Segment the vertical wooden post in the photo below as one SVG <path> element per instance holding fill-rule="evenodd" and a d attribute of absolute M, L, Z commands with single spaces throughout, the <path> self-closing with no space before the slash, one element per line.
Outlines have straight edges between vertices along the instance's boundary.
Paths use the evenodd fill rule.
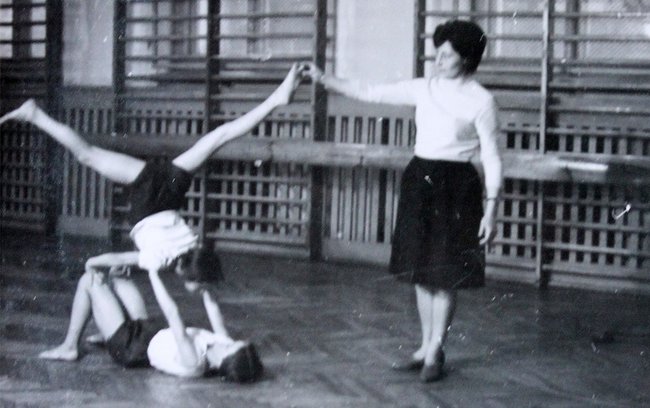
<path fill-rule="evenodd" d="M 212 113 L 217 108 L 216 103 L 211 97 L 219 92 L 218 84 L 213 78 L 218 74 L 220 69 L 218 57 L 220 50 L 220 41 L 217 35 L 220 34 L 221 26 L 221 21 L 220 17 L 221 9 L 221 1 L 208 1 L 207 17 L 206 54 L 205 92 L 204 111 L 203 129 L 202 133 L 204 134 L 218 125 L 211 117 Z M 204 166 L 201 175 L 200 221 L 199 230 L 200 241 L 205 245 L 208 225 L 207 220 L 207 196 L 209 164 Z"/>
<path fill-rule="evenodd" d="M 325 168 L 321 166 L 313 166 L 312 170 L 311 203 L 309 231 L 309 247 L 310 259 L 319 260 L 322 256 L 322 247 L 324 196 Z M 327 94 L 322 84 L 311 84 L 311 91 L 311 133 L 314 141 L 324 141 L 326 136 L 327 108 Z M 315 0 L 315 26 L 313 63 L 321 69 L 325 70 L 327 40 L 326 36 L 327 10 L 327 0 Z"/>
<path fill-rule="evenodd" d="M 113 51 L 113 76 L 114 114 L 113 118 L 114 122 L 114 129 L 117 134 L 123 133 L 127 130 L 123 119 L 124 107 L 125 76 L 126 62 L 126 48 L 124 39 L 126 38 L 126 8 L 127 10 L 126 0 L 115 0 L 114 16 Z"/>
<path fill-rule="evenodd" d="M 579 48 L 577 42 L 572 41 L 564 43 L 564 56 L 567 60 L 571 61 L 578 58 Z M 566 25 L 565 32 L 568 35 L 577 35 L 579 32 L 579 23 L 580 17 L 575 16 L 565 18 Z M 577 13 L 581 10 L 580 0 L 566 0 L 566 12 Z"/>
<path fill-rule="evenodd" d="M 543 36 L 542 43 L 540 97 L 541 101 L 540 110 L 539 141 L 538 149 L 541 155 L 546 153 L 546 143 L 547 131 L 549 124 L 549 84 L 552 74 L 552 61 L 553 53 L 551 39 L 553 29 L 552 24 L 551 15 L 554 8 L 554 0 L 545 0 L 544 5 L 542 21 Z M 536 250 L 535 271 L 538 284 L 540 288 L 546 287 L 548 283 L 548 277 L 544 271 L 543 246 L 544 236 L 543 237 L 544 222 L 544 201 L 545 199 L 543 182 L 538 181 L 537 210 L 536 228 L 537 232 L 536 243 Z"/>
<path fill-rule="evenodd" d="M 414 19 L 415 30 L 413 55 L 414 65 L 414 78 L 421 77 L 424 75 L 424 60 L 420 58 L 423 57 L 425 53 L 425 39 L 420 36 L 425 32 L 426 24 L 426 18 L 423 13 L 426 8 L 426 0 L 418 0 L 415 2 Z"/>
<path fill-rule="evenodd" d="M 53 117 L 58 117 L 61 96 L 62 74 L 62 49 L 63 27 L 63 6 L 61 1 L 55 0 L 48 0 L 45 5 L 46 25 L 46 43 L 45 47 L 46 77 L 46 109 Z M 46 206 L 45 210 L 46 222 L 45 229 L 46 233 L 53 233 L 56 229 L 57 221 L 61 206 L 62 164 L 63 150 L 50 138 L 45 138 L 46 164 L 47 173 L 45 177 L 46 184 L 44 193 L 46 197 Z"/>
<path fill-rule="evenodd" d="M 114 7 L 113 46 L 113 75 L 112 79 L 113 105 L 112 130 L 117 134 L 124 134 L 126 131 L 126 125 L 124 117 L 125 105 L 124 93 L 125 89 L 126 51 L 125 41 L 126 35 L 126 25 L 127 9 L 126 0 L 115 0 Z M 109 228 L 109 239 L 113 247 L 117 247 L 120 240 L 120 233 L 113 228 Z M 110 216 L 109 224 L 113 222 L 113 212 Z M 109 192 L 114 196 L 114 191 Z M 116 202 L 112 198 L 110 202 Z"/>
<path fill-rule="evenodd" d="M 13 2 L 12 13 L 12 21 L 13 41 L 11 45 L 12 47 L 12 58 L 17 59 L 27 59 L 31 57 L 31 42 L 26 40 L 31 40 L 32 36 L 31 13 L 32 7 L 27 6 L 23 3 Z M 46 19 L 51 16 L 46 15 Z"/>

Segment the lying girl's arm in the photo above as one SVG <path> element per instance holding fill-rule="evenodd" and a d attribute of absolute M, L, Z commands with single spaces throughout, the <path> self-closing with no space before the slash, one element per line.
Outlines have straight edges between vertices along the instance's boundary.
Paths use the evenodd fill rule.
<path fill-rule="evenodd" d="M 202 292 L 202 296 L 205 309 L 212 328 L 213 333 L 224 336 L 225 337 L 230 338 L 224 323 L 223 317 L 217 302 L 214 296 L 209 289 L 204 289 Z"/>
<path fill-rule="evenodd" d="M 155 296 L 171 330 L 178 348 L 181 364 L 188 367 L 195 367 L 199 362 L 199 357 L 190 338 L 187 334 L 185 325 L 180 315 L 178 307 L 176 303 L 170 295 L 166 287 L 160 278 L 157 270 L 149 270 L 149 277 Z"/>

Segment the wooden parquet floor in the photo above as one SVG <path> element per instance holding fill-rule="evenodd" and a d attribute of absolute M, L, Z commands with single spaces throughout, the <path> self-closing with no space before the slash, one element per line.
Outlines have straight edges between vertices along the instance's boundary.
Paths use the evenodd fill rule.
<path fill-rule="evenodd" d="M 267 371 L 259 383 L 244 385 L 228 383 L 212 378 L 187 380 L 168 376 L 151 369 L 124 370 L 114 365 L 103 349 L 84 344 L 82 359 L 71 363 L 38 360 L 37 353 L 63 340 L 73 293 L 85 257 L 106 249 L 106 244 L 81 240 L 51 241 L 3 236 L 0 278 L 0 403 L 1 407 L 465 407 L 650 407 L 650 297 L 556 289 L 541 292 L 532 287 L 490 281 L 485 288 L 460 292 L 456 318 L 447 343 L 447 377 L 439 383 L 421 384 L 416 374 L 393 372 L 390 363 L 408 355 L 418 345 L 419 331 L 412 288 L 397 283 L 375 268 L 310 262 L 261 256 L 222 254 L 227 281 L 219 290 L 220 301 L 229 328 L 234 336 L 250 338 L 257 343 Z M 186 296 L 176 281 L 169 280 L 173 291 L 190 323 L 208 325 L 199 301 Z M 144 276 L 135 277 L 146 295 L 153 315 L 160 314 Z M 611 329 L 615 340 L 608 344 L 592 344 L 591 336 Z"/>

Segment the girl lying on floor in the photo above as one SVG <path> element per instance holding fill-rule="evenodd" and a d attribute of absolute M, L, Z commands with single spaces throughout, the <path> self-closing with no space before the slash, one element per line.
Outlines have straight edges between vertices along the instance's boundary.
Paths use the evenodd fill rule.
<path fill-rule="evenodd" d="M 149 269 L 148 274 L 157 301 L 165 317 L 166 323 L 149 318 L 142 295 L 132 280 L 122 273 L 124 267 L 137 264 L 141 254 L 135 252 L 107 253 L 90 259 L 86 262 L 85 271 L 79 281 L 74 298 L 68 331 L 62 344 L 40 354 L 40 358 L 60 360 L 76 360 L 78 356 L 78 344 L 91 312 L 109 353 L 115 362 L 127 368 L 151 365 L 162 372 L 183 377 L 197 377 L 215 373 L 231 381 L 246 382 L 257 380 L 262 374 L 263 366 L 253 344 L 246 341 L 235 341 L 227 333 L 219 307 L 208 284 L 221 280 L 220 270 L 214 268 L 216 255 L 209 251 L 195 251 L 157 269 Z M 212 330 L 185 326 L 177 305 L 159 276 L 160 272 L 171 268 L 184 277 L 187 287 L 200 293 Z"/>

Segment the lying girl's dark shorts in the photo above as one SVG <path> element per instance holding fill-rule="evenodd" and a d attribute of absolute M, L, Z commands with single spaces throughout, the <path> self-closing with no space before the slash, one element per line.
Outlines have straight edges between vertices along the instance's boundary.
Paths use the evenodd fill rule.
<path fill-rule="evenodd" d="M 114 361 L 124 367 L 145 367 L 149 366 L 149 361 L 147 355 L 147 349 L 150 342 L 156 333 L 166 327 L 163 321 L 153 319 L 146 319 L 142 320 L 126 320 L 108 340 L 105 345 Z"/>

